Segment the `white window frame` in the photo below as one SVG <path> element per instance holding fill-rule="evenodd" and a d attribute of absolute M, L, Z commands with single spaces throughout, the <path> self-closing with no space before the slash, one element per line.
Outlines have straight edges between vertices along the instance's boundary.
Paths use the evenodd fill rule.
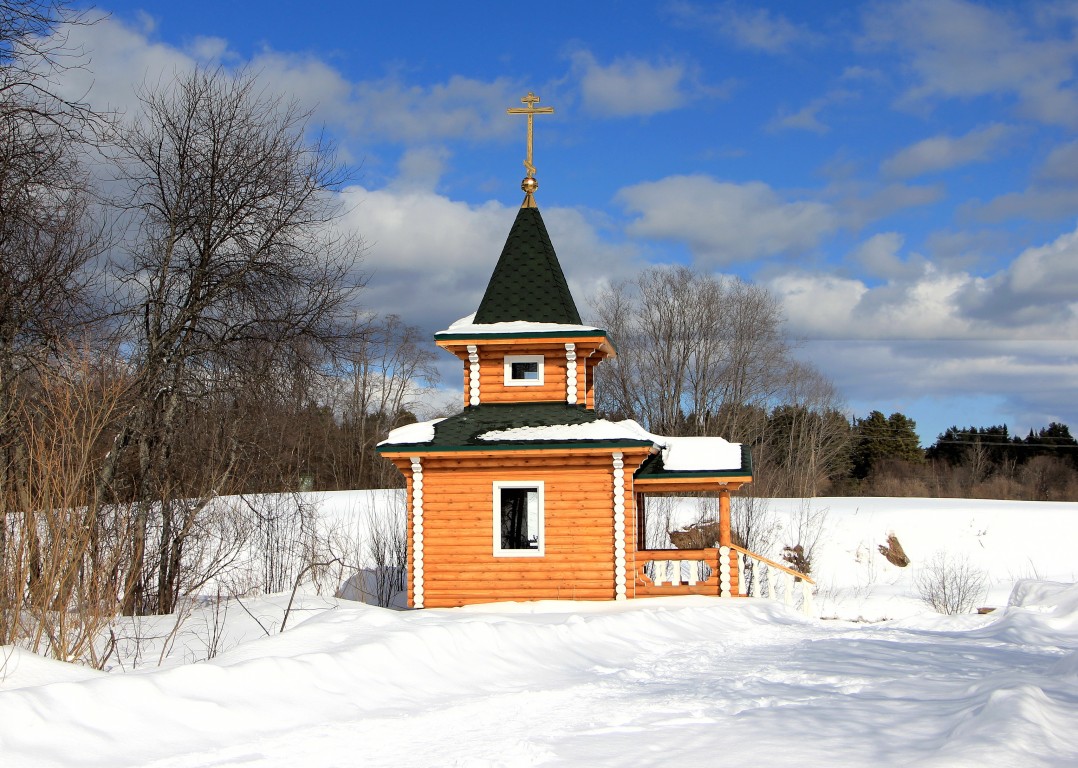
<path fill-rule="evenodd" d="M 538 480 L 515 480 L 513 481 L 494 481 L 492 510 L 493 516 L 493 556 L 498 557 L 543 557 L 545 553 L 545 518 L 544 481 Z M 502 537 L 501 491 L 504 489 L 535 489 L 537 493 L 537 508 L 538 547 L 534 549 L 506 549 L 501 546 Z"/>
<path fill-rule="evenodd" d="M 505 356 L 503 372 L 504 376 L 504 384 L 507 386 L 540 386 L 544 384 L 545 377 L 544 372 L 544 355 L 515 355 L 513 356 Z M 537 363 L 538 379 L 513 379 L 512 374 L 512 365 L 515 363 Z"/>

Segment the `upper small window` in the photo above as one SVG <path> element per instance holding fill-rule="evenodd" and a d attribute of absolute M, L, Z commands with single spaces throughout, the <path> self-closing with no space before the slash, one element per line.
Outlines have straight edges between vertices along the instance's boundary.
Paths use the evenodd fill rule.
<path fill-rule="evenodd" d="M 542 385 L 544 381 L 544 358 L 540 355 L 531 355 L 527 356 L 505 356 L 504 361 L 504 383 L 508 386 L 531 386 Z"/>

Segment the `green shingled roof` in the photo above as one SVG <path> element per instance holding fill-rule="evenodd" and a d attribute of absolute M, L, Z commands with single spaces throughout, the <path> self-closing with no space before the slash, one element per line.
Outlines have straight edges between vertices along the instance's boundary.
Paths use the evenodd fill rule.
<path fill-rule="evenodd" d="M 537 208 L 521 208 L 518 213 L 474 319 L 476 324 L 522 321 L 580 325 L 581 320 L 542 218 Z"/>
<path fill-rule="evenodd" d="M 524 448 L 537 448 L 595 446 L 624 447 L 650 445 L 650 441 L 629 439 L 611 440 L 480 440 L 478 436 L 488 432 L 513 428 L 587 424 L 602 419 L 595 412 L 582 406 L 556 402 L 552 403 L 502 403 L 473 406 L 436 424 L 434 438 L 431 442 L 411 444 L 399 443 L 380 445 L 378 451 L 428 451 Z"/>

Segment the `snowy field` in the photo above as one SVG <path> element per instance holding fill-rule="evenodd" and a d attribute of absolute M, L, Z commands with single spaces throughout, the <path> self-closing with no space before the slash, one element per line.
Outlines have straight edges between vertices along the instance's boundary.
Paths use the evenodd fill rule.
<path fill-rule="evenodd" d="M 813 618 L 768 601 L 671 598 L 613 603 L 547 602 L 399 612 L 307 592 L 298 598 L 284 632 L 278 632 L 289 595 L 271 595 L 194 610 L 179 631 L 169 616 L 142 620 L 143 643 L 106 673 L 49 661 L 12 649 L 0 649 L 0 766 L 514 766 L 519 765 L 1078 766 L 1078 592 L 1073 537 L 1078 528 L 1078 504 L 912 499 L 833 499 L 772 501 L 770 534 L 778 550 L 808 513 L 821 530 L 813 567 L 819 585 Z M 946 616 L 931 612 L 917 597 L 917 575 L 942 552 L 986 575 L 987 591 L 977 605 L 997 607 L 993 613 Z M 360 523 L 392 496 L 342 492 L 321 499 L 327 518 Z M 877 550 L 891 532 L 897 536 L 911 562 L 905 569 L 889 564 Z M 687 501 L 673 516 L 688 521 L 698 513 Z"/>

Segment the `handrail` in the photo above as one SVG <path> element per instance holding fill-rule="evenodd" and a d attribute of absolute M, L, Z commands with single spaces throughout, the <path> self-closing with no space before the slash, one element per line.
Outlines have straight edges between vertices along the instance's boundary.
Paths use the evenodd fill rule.
<path fill-rule="evenodd" d="M 796 578 L 815 586 L 815 581 L 806 575 L 796 570 L 790 568 L 737 545 L 731 544 L 730 548 L 768 565 L 779 569 Z"/>
<path fill-rule="evenodd" d="M 664 560 L 698 560 L 715 559 L 718 555 L 718 547 L 691 549 L 649 550 L 637 550 L 637 559 L 645 561 Z"/>

